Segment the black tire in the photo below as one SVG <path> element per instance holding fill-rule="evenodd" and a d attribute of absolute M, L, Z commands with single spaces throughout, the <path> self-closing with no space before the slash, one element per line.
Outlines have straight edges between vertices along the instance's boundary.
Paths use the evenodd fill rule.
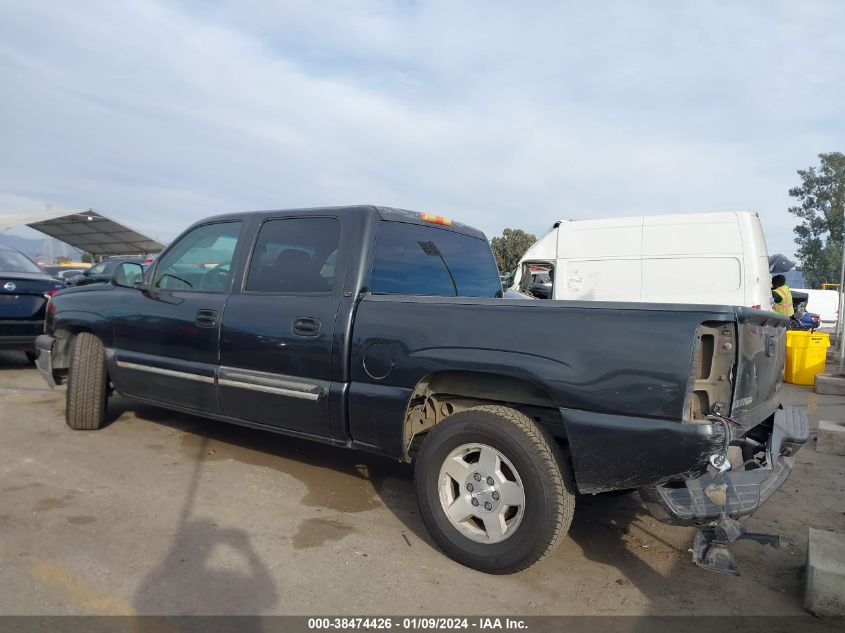
<path fill-rule="evenodd" d="M 527 569 L 554 550 L 571 525 L 575 504 L 574 487 L 568 464 L 557 444 L 546 431 L 520 412 L 506 406 L 484 405 L 454 414 L 432 429 L 428 434 L 416 459 L 415 484 L 422 517 L 435 540 L 446 553 L 461 564 L 487 573 L 508 574 Z M 497 543 L 482 543 L 470 539 L 451 523 L 440 500 L 439 481 L 441 467 L 449 454 L 463 445 L 473 443 L 483 444 L 494 448 L 511 462 L 521 478 L 525 497 L 524 513 L 521 521 L 510 536 Z"/>
<path fill-rule="evenodd" d="M 66 412 L 66 422 L 69 427 L 76 430 L 96 430 L 101 428 L 105 421 L 107 394 L 107 375 L 104 348 L 99 338 L 92 334 L 83 332 L 76 336 L 72 346 L 67 385 Z"/>

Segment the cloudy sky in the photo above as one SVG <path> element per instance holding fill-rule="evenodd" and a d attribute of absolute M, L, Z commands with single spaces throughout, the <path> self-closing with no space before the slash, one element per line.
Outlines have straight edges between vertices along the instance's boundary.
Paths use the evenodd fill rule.
<path fill-rule="evenodd" d="M 817 153 L 845 149 L 845 2 L 480 2 L 198 0 L 193 2 L 4 0 L 0 9 L 0 211 L 43 210 L 45 205 L 96 209 L 167 241 L 195 219 L 225 211 L 372 202 L 446 214 L 497 235 L 507 225 L 542 234 L 554 220 L 687 211 L 752 210 L 761 214 L 772 253 L 793 251 L 788 189 L 798 181 L 794 170 L 814 164 Z"/>

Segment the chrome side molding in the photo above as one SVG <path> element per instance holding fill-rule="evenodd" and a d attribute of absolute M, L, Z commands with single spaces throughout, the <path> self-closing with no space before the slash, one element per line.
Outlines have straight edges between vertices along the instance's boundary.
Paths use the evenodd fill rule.
<path fill-rule="evenodd" d="M 173 370 L 135 363 L 119 360 L 117 360 L 117 366 L 121 368 L 140 371 L 194 381 L 213 384 L 216 379 L 212 376 L 207 376 L 194 373 Z"/>
<path fill-rule="evenodd" d="M 141 371 L 176 378 L 211 384 L 217 383 L 218 385 L 316 401 L 320 399 L 328 390 L 328 383 L 324 381 L 295 377 L 279 374 L 229 367 L 219 367 L 216 371 L 216 376 L 209 376 L 190 372 L 174 370 L 121 360 L 116 360 L 119 368 Z"/>
<path fill-rule="evenodd" d="M 220 367 L 218 371 L 218 385 L 311 400 L 318 400 L 327 392 L 328 384 L 324 381 L 294 377 L 272 373 L 228 367 Z"/>

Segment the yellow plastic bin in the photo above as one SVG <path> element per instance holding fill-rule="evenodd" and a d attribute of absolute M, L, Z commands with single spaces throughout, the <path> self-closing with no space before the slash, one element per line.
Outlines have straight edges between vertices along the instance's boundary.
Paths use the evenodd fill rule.
<path fill-rule="evenodd" d="M 788 330 L 786 334 L 786 354 L 784 376 L 785 382 L 802 385 L 814 385 L 815 374 L 824 373 L 827 349 L 830 345 L 829 334 Z"/>

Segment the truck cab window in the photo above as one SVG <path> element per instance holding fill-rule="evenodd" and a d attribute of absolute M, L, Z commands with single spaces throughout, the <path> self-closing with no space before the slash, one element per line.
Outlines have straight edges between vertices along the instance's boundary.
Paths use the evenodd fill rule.
<path fill-rule="evenodd" d="M 315 217 L 269 220 L 261 227 L 252 257 L 246 287 L 246 292 L 273 293 L 326 293 L 333 291 L 335 276 L 335 265 L 340 238 L 340 224 L 335 218 Z"/>
<path fill-rule="evenodd" d="M 445 296 L 501 297 L 502 289 L 495 262 L 490 246 L 485 240 L 450 230 L 398 222 L 382 222 L 378 228 L 370 286 L 372 292 L 378 294 L 399 294 Z"/>
<path fill-rule="evenodd" d="M 185 235 L 169 250 L 161 258 L 156 268 L 153 287 L 165 289 L 193 292 L 224 292 L 228 289 L 231 276 L 231 263 L 235 250 L 241 225 L 241 222 L 226 222 L 200 226 Z"/>

